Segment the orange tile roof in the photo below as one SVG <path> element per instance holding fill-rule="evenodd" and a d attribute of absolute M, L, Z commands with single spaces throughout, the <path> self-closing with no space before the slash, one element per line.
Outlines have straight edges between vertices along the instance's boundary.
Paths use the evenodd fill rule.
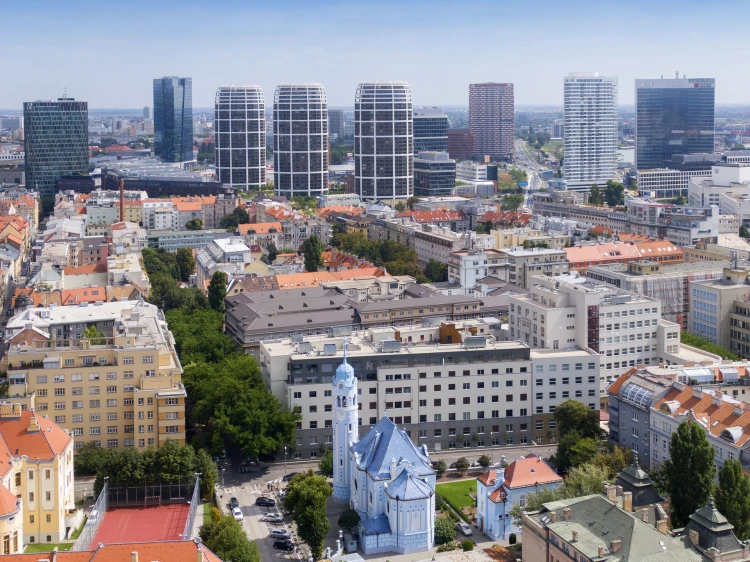
<path fill-rule="evenodd" d="M 493 491 L 489 496 L 489 500 L 495 502 L 495 503 L 502 502 L 506 495 L 505 491 L 503 487 L 499 487 L 499 488 Z"/>
<path fill-rule="evenodd" d="M 279 233 L 283 232 L 283 228 L 281 222 L 271 222 L 267 223 L 251 223 L 238 225 L 239 233 L 243 236 L 248 234 L 251 229 L 254 234 L 268 234 L 272 228 L 274 229 Z"/>
<path fill-rule="evenodd" d="M 64 270 L 65 275 L 77 275 L 97 273 L 107 273 L 107 264 L 103 263 L 98 264 L 89 264 L 77 267 L 69 266 L 65 267 Z"/>
<path fill-rule="evenodd" d="M 497 476 L 497 470 L 491 470 L 481 475 L 478 479 L 482 484 L 486 485 L 490 485 L 496 480 Z"/>
<path fill-rule="evenodd" d="M 283 207 L 279 206 L 272 206 L 264 210 L 266 214 L 280 220 L 287 219 L 299 219 L 304 218 L 304 215 L 294 210 L 287 209 Z"/>
<path fill-rule="evenodd" d="M 530 454 L 523 458 L 516 460 L 507 467 L 505 471 L 505 479 L 504 486 L 508 488 L 517 488 L 559 482 L 564 480 L 539 457 L 533 454 Z"/>
<path fill-rule="evenodd" d="M 649 237 L 644 235 L 632 233 L 621 233 L 623 232 L 617 234 L 620 241 L 625 242 L 636 242 L 645 241 L 649 240 Z"/>
<path fill-rule="evenodd" d="M 614 230 L 612 228 L 606 227 L 599 225 L 597 225 L 588 230 L 589 233 L 600 234 L 606 233 L 610 234 L 613 234 Z"/>
<path fill-rule="evenodd" d="M 307 273 L 284 274 L 277 274 L 276 278 L 279 290 L 293 289 L 308 287 L 316 287 L 322 282 L 332 281 L 341 279 L 338 274 L 326 272 L 305 272 Z"/>
<path fill-rule="evenodd" d="M 659 240 L 652 240 L 644 242 L 635 242 L 634 245 L 640 253 L 642 258 L 649 258 L 671 256 L 676 260 L 684 260 L 684 251 L 680 248 L 668 240 L 661 239 Z"/>
<path fill-rule="evenodd" d="M 609 242 L 611 243 L 595 244 L 564 248 L 567 258 L 571 265 L 591 263 L 615 263 L 627 260 L 631 260 L 640 259 L 640 254 L 638 250 L 633 244 L 623 243 Z"/>
<path fill-rule="evenodd" d="M 8 516 L 19 510 L 19 506 L 17 502 L 19 502 L 18 498 L 13 494 L 4 486 L 0 485 L 0 515 Z"/>
<path fill-rule="evenodd" d="M 524 214 L 512 211 L 498 212 L 488 211 L 477 220 L 481 223 L 490 222 L 496 224 L 522 226 L 526 226 L 530 221 L 533 215 L 529 214 Z"/>
<path fill-rule="evenodd" d="M 106 288 L 105 286 L 101 286 L 97 287 L 90 287 L 66 290 L 62 290 L 62 305 L 76 305 L 83 302 L 92 303 L 99 301 L 107 301 Z"/>
<path fill-rule="evenodd" d="M 351 205 L 331 205 L 318 209 L 317 213 L 322 217 L 326 217 L 331 214 L 346 214 L 360 216 L 365 210 L 363 208 Z"/>
<path fill-rule="evenodd" d="M 46 417 L 41 416 L 29 410 L 21 412 L 21 418 L 0 418 L 0 436 L 12 455 L 20 454 L 28 456 L 29 460 L 49 460 L 57 454 L 62 454 L 67 446 L 72 442 L 72 437 Z M 41 431 L 35 432 L 29 432 L 28 427 L 33 415 L 36 419 Z"/>
<path fill-rule="evenodd" d="M 386 273 L 381 267 L 369 266 L 355 269 L 346 270 L 336 273 L 341 280 L 346 280 L 364 277 L 382 277 L 386 275 Z"/>
<path fill-rule="evenodd" d="M 410 217 L 418 223 L 426 223 L 462 220 L 466 218 L 463 212 L 459 211 L 440 209 L 428 211 L 405 211 L 396 213 L 396 217 Z"/>
<path fill-rule="evenodd" d="M 17 244 L 22 245 L 23 242 L 22 239 L 21 239 L 16 236 L 12 234 L 7 235 L 7 239 Z"/>
<path fill-rule="evenodd" d="M 183 201 L 175 202 L 173 201 L 174 206 L 176 207 L 178 211 L 183 212 L 199 211 L 203 208 L 199 201 Z"/>
<path fill-rule="evenodd" d="M 31 288 L 16 288 L 12 300 L 12 306 L 16 308 L 16 299 L 23 294 L 32 300 L 35 307 L 43 306 L 47 307 L 51 304 L 61 305 L 62 301 L 60 290 L 46 291 L 40 291 L 33 287 Z"/>
<path fill-rule="evenodd" d="M 613 394 L 618 393 L 620 389 L 629 378 L 634 375 L 638 371 L 634 368 L 632 368 L 627 371 L 621 375 L 612 383 L 607 388 L 607 392 Z"/>
<path fill-rule="evenodd" d="M 132 562 L 132 553 L 137 552 L 139 560 L 147 562 L 196 562 L 198 549 L 202 549 L 202 562 L 223 562 L 219 557 L 201 543 L 200 548 L 195 541 L 156 541 L 144 543 L 140 542 L 109 544 L 103 545 L 92 551 L 76 552 L 65 551 L 53 553 L 21 554 L 7 555 L 2 557 L 3 562 L 36 562 L 41 561 L 54 562 Z"/>

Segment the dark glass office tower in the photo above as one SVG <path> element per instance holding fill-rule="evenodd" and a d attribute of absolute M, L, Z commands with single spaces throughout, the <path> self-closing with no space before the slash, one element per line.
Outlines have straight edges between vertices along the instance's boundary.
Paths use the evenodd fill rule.
<path fill-rule="evenodd" d="M 640 170 L 664 168 L 675 154 L 713 153 L 714 146 L 715 79 L 709 78 L 672 79 L 636 80 L 636 168 Z"/>
<path fill-rule="evenodd" d="M 414 108 L 413 115 L 414 153 L 430 151 L 441 152 L 447 152 L 448 148 L 448 139 L 447 132 L 449 124 L 448 119 L 443 110 L 437 107 Z"/>
<path fill-rule="evenodd" d="M 76 101 L 72 98 L 60 98 L 56 101 L 24 102 L 26 186 L 38 190 L 43 198 L 55 196 L 58 179 L 65 175 L 88 172 L 88 111 L 87 102 Z"/>
<path fill-rule="evenodd" d="M 192 85 L 192 79 L 170 76 L 153 80 L 154 102 L 153 106 L 154 126 L 154 152 L 156 156 L 167 162 L 181 162 L 193 160 Z"/>
<path fill-rule="evenodd" d="M 418 196 L 448 196 L 454 194 L 456 183 L 456 160 L 450 159 L 447 152 L 421 152 L 414 159 L 414 193 Z"/>

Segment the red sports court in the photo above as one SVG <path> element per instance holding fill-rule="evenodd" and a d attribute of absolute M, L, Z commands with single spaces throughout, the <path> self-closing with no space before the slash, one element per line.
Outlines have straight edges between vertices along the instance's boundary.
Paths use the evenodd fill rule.
<path fill-rule="evenodd" d="M 100 543 L 105 544 L 131 542 L 139 542 L 180 540 L 186 524 L 190 507 L 189 503 L 181 503 L 160 506 L 125 508 L 111 508 L 105 513 L 98 530 L 91 544 L 93 548 Z"/>

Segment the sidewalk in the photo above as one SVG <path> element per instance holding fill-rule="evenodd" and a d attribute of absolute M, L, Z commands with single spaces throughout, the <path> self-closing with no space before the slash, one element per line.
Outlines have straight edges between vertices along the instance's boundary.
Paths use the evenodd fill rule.
<path fill-rule="evenodd" d="M 204 519 L 204 503 L 201 503 L 197 508 L 194 520 L 192 532 L 192 538 L 196 538 L 199 537 L 199 528 L 203 525 Z"/>

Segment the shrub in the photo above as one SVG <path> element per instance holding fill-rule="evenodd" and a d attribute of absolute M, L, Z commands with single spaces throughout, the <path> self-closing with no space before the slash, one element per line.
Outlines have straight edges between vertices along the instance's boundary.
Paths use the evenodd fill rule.
<path fill-rule="evenodd" d="M 456 536 L 456 531 L 453 522 L 447 518 L 438 517 L 435 521 L 435 540 L 436 544 L 441 545 L 455 540 Z"/>
<path fill-rule="evenodd" d="M 437 551 L 440 552 L 446 552 L 455 550 L 459 547 L 457 541 L 453 540 L 453 541 L 448 542 L 438 546 Z"/>
<path fill-rule="evenodd" d="M 358 526 L 360 522 L 360 517 L 356 511 L 351 509 L 346 509 L 340 516 L 338 520 L 338 525 L 342 528 L 348 530 Z"/>
<path fill-rule="evenodd" d="M 221 513 L 218 508 L 214 507 L 213 506 L 210 510 L 210 514 L 211 520 L 212 522 L 217 523 L 222 519 L 222 517 Z"/>
<path fill-rule="evenodd" d="M 462 541 L 461 545 L 464 552 L 472 551 L 474 547 L 473 543 L 470 539 L 466 539 Z"/>
<path fill-rule="evenodd" d="M 509 538 L 509 544 L 512 545 L 516 544 L 517 540 L 516 534 L 514 533 L 510 533 Z"/>

